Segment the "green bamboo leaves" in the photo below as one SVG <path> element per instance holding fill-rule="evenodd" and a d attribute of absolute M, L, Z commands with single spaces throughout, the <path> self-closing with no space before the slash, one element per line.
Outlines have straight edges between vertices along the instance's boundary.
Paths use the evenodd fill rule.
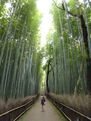
<path fill-rule="evenodd" d="M 0 32 L 0 97 L 4 99 L 7 98 L 12 98 L 25 97 L 25 96 L 37 94 L 39 89 L 39 81 L 41 78 L 41 74 L 40 70 L 41 64 L 40 52 L 38 51 L 39 45 L 38 47 L 39 39 L 38 35 L 39 19 L 40 17 L 37 10 L 36 5 L 36 1 L 34 0 L 19 0 L 13 1 L 15 0 L 10 1 L 8 0 L 0 4 L 0 10 L 1 8 L 0 15 L 0 23 L 1 27 Z M 12 7 L 9 8 L 7 5 L 7 9 L 10 11 L 8 12 L 3 10 L 6 10 L 6 4 L 8 4 Z M 6 15 L 6 13 L 8 15 L 8 19 Z"/>
<path fill-rule="evenodd" d="M 61 6 L 57 6 L 57 4 L 53 4 L 52 11 L 54 22 L 54 28 L 55 32 L 50 33 L 50 37 L 48 41 L 52 40 L 52 44 L 53 43 L 47 53 L 48 54 L 50 55 L 51 50 L 50 50 L 52 47 L 52 51 L 51 56 L 53 59 L 51 62 L 52 67 L 53 65 L 52 71 L 50 71 L 48 79 L 48 85 L 50 92 L 53 92 L 57 94 L 73 94 L 86 93 L 87 91 L 86 72 L 87 74 L 86 62 L 87 56 L 83 40 L 83 36 L 81 27 L 81 23 L 78 17 L 81 13 L 83 16 L 87 16 L 87 20 L 86 18 L 85 20 L 88 30 L 89 36 L 91 32 L 89 28 L 90 27 L 89 24 L 90 23 L 89 18 L 91 17 L 90 14 L 91 11 L 90 10 L 89 2 L 87 1 L 85 1 L 82 3 L 71 0 L 67 3 L 66 4 L 65 0 Z M 89 39 L 89 50 L 91 49 L 90 47 L 91 43 L 90 40 L 90 36 Z M 89 11 L 89 13 L 85 12 L 88 11 Z M 48 42 L 48 44 L 47 47 L 49 44 Z M 50 59 L 50 56 L 49 57 Z"/>

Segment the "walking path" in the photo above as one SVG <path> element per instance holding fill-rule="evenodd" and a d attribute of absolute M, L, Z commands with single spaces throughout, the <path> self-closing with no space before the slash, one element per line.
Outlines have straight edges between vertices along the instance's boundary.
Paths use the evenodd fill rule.
<path fill-rule="evenodd" d="M 62 116 L 64 115 L 60 114 L 60 112 L 47 100 L 46 99 L 46 103 L 44 107 L 44 112 L 42 112 L 42 110 L 41 106 L 40 99 L 32 106 L 32 108 L 23 115 L 18 121 L 68 121 Z"/>

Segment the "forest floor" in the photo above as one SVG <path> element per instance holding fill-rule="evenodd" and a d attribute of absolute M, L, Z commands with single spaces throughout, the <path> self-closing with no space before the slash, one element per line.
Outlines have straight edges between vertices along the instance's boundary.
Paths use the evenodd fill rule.
<path fill-rule="evenodd" d="M 51 104 L 47 99 L 44 107 L 44 111 L 43 112 L 41 106 L 40 102 L 40 98 L 32 107 L 29 111 L 28 111 L 21 117 L 20 118 L 18 121 L 67 121 L 64 117 L 53 105 L 54 104 Z"/>

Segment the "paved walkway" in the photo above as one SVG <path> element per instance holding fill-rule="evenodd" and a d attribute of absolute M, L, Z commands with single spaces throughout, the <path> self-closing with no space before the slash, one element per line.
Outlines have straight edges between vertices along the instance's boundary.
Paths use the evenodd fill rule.
<path fill-rule="evenodd" d="M 23 115 L 18 121 L 68 121 L 62 116 L 64 115 L 60 114 L 58 110 L 47 100 L 46 99 L 46 103 L 44 107 L 44 112 L 42 112 L 40 101 L 40 98 L 32 107 L 32 108 Z"/>

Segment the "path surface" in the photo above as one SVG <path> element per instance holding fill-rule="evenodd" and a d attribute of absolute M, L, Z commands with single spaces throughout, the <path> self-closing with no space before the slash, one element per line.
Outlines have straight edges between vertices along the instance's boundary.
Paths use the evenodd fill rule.
<path fill-rule="evenodd" d="M 64 115 L 60 114 L 58 110 L 47 100 L 46 101 L 45 108 L 44 106 L 44 111 L 43 113 L 41 107 L 40 102 L 40 98 L 32 107 L 32 108 L 23 115 L 18 121 L 68 121 L 62 116 Z"/>

